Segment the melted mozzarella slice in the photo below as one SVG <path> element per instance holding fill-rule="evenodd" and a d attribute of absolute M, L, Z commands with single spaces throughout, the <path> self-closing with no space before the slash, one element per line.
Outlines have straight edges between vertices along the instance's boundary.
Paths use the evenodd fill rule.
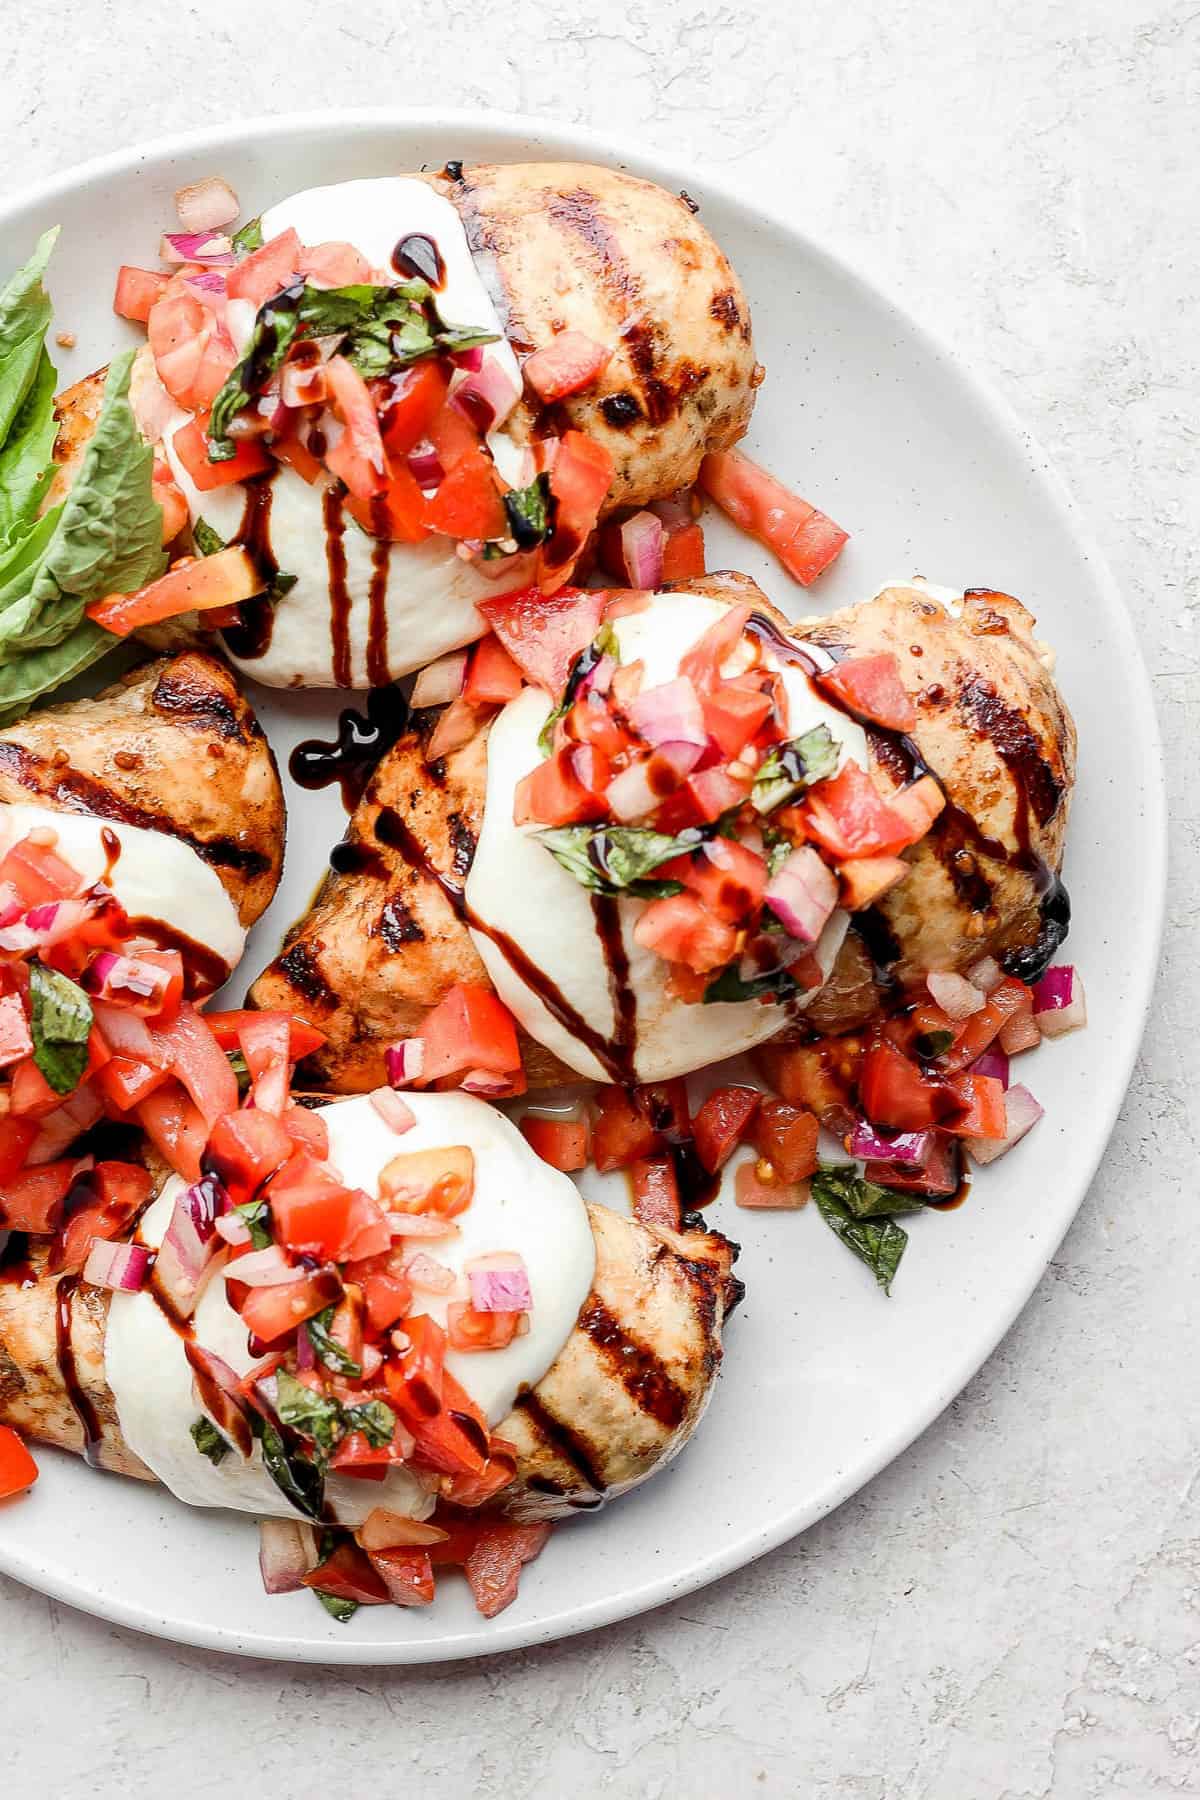
<path fill-rule="evenodd" d="M 646 902 L 618 900 L 619 952 L 628 965 L 624 979 L 599 934 L 592 898 L 535 838 L 536 826 L 515 827 L 512 806 L 519 781 L 542 760 L 537 740 L 549 708 L 544 692 L 527 688 L 497 719 L 489 736 L 487 792 L 482 830 L 466 889 L 475 945 L 499 994 L 527 1032 L 584 1077 L 609 1081 L 623 1078 L 609 1058 L 617 1027 L 617 992 L 634 1008 L 633 1074 L 639 1083 L 668 1079 L 741 1052 L 771 1037 L 784 1022 L 780 1007 L 755 1001 L 707 1005 L 686 1003 L 667 996 L 663 961 L 634 942 L 633 930 Z M 613 621 L 623 663 L 645 662 L 644 690 L 673 679 L 683 656 L 727 608 L 708 596 L 660 592 L 645 610 Z M 799 665 L 781 663 L 767 650 L 765 662 L 780 669 L 789 699 L 789 732 L 795 737 L 823 721 L 841 748 L 841 758 L 868 766 L 867 740 L 860 726 L 820 697 Z M 841 909 L 833 914 L 814 951 L 827 978 L 834 964 L 849 920 Z M 533 984 L 487 928 L 510 940 L 539 974 Z"/>
<path fill-rule="evenodd" d="M 444 1322 L 449 1302 L 470 1297 L 464 1267 L 471 1258 L 499 1251 L 517 1252 L 527 1265 L 532 1296 L 529 1331 L 503 1350 L 447 1354 L 447 1366 L 495 1426 L 509 1413 L 520 1389 L 536 1385 L 560 1353 L 591 1287 L 596 1253 L 586 1210 L 575 1184 L 536 1157 L 509 1119 L 471 1096 L 451 1093 L 405 1095 L 418 1122 L 407 1134 L 396 1135 L 364 1096 L 321 1109 L 330 1133 L 330 1162 L 346 1183 L 376 1193 L 381 1170 L 397 1154 L 467 1144 L 475 1157 L 475 1190 L 455 1238 L 413 1241 L 419 1249 L 456 1272 L 457 1286 L 452 1294 L 415 1294 L 414 1309 Z M 263 1466 L 257 1444 L 249 1462 L 232 1450 L 216 1467 L 194 1447 L 189 1428 L 201 1414 L 183 1341 L 149 1292 L 113 1295 L 105 1343 L 105 1365 L 124 1437 L 141 1460 L 184 1502 L 287 1517 L 293 1512 Z M 381 1483 L 331 1476 L 326 1495 L 340 1522 L 356 1527 L 376 1505 L 423 1518 L 433 1509 L 434 1497 L 413 1473 L 398 1467 Z M 204 1289 L 194 1320 L 195 1340 L 244 1375 L 258 1359 L 249 1354 L 246 1329 L 226 1299 L 224 1276 L 219 1271 Z M 174 1177 L 140 1222 L 141 1241 L 158 1246 L 183 1183 Z"/>

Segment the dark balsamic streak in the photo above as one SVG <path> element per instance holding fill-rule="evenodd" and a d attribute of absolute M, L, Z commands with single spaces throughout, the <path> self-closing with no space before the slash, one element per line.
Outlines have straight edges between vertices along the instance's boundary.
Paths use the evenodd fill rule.
<path fill-rule="evenodd" d="M 244 511 L 235 539 L 250 552 L 270 587 L 279 571 L 269 535 L 275 472 L 244 482 Z M 272 641 L 275 609 L 272 601 L 265 592 L 239 604 L 239 624 L 225 629 L 222 635 L 231 653 L 240 660 L 253 661 L 265 655 Z"/>
<path fill-rule="evenodd" d="M 362 797 L 370 775 L 382 756 L 396 743 L 409 724 L 409 703 L 397 687 L 387 685 L 372 689 L 367 698 L 366 714 L 347 707 L 339 716 L 337 739 L 331 743 L 316 739 L 303 741 L 295 747 L 289 760 L 289 771 L 296 784 L 312 792 L 338 782 L 347 810 L 352 812 Z"/>
<path fill-rule="evenodd" d="M 344 541 L 344 489 L 332 486 L 324 494 L 322 505 L 326 537 L 326 553 L 330 610 L 330 629 L 332 674 L 335 686 L 346 689 L 352 686 L 352 667 L 349 629 L 350 597 L 347 582 L 347 565 Z"/>

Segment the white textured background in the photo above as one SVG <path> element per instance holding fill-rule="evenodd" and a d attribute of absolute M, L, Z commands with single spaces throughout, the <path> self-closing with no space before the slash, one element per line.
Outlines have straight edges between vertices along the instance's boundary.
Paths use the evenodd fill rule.
<path fill-rule="evenodd" d="M 1200 1256 L 1196 1082 L 1200 592 L 1198 450 L 1200 15 L 1194 0 L 761 0 L 756 7 L 668 0 L 470 6 L 463 0 L 174 1 L 72 0 L 17 7 L 9 0 L 0 47 L 1 178 L 12 187 L 102 151 L 188 125 L 336 103 L 486 105 L 605 126 L 715 167 L 753 193 L 763 183 L 816 236 L 867 258 L 920 317 L 947 334 L 998 383 L 1056 457 L 1111 559 L 1139 624 L 1167 739 L 1174 819 L 1171 923 L 1156 1007 L 1122 1120 L 1083 1213 L 1026 1314 L 974 1383 L 911 1451 L 829 1521 L 745 1572 L 651 1617 L 558 1647 L 425 1672 L 291 1671 L 177 1649 L 92 1621 L 0 1579 L 0 1792 L 9 1800 L 211 1795 L 559 1796 L 799 1796 L 809 1800 L 1034 1800 L 1200 1793 Z"/>

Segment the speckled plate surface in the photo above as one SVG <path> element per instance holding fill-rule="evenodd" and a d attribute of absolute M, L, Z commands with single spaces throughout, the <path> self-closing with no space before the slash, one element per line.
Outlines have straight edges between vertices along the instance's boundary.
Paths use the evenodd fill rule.
<path fill-rule="evenodd" d="M 1021 1072 L 1048 1110 L 1027 1142 L 980 1178 L 962 1210 L 911 1221 L 909 1251 L 889 1302 L 810 1209 L 796 1215 L 742 1214 L 723 1196 L 710 1216 L 740 1242 L 748 1297 L 727 1331 L 727 1359 L 710 1411 L 693 1444 L 663 1475 L 607 1512 L 570 1523 L 525 1574 L 518 1602 L 492 1624 L 478 1618 L 462 1583 L 448 1581 L 429 1610 L 366 1609 L 340 1627 L 304 1594 L 267 1598 L 258 1580 L 254 1521 L 182 1508 L 163 1491 L 91 1471 L 65 1454 L 41 1453 L 42 1477 L 29 1497 L 0 1509 L 0 1568 L 34 1587 L 108 1619 L 179 1641 L 248 1654 L 327 1662 L 400 1663 L 478 1655 L 553 1639 L 633 1615 L 730 1572 L 816 1521 L 904 1449 L 974 1374 L 1026 1302 L 1085 1194 L 1121 1103 L 1144 1022 L 1158 952 L 1165 874 L 1165 818 L 1157 727 L 1130 619 L 1042 452 L 994 397 L 875 286 L 779 218 L 690 169 L 570 127 L 498 117 L 392 111 L 273 119 L 162 142 L 87 165 L 1 206 L 3 267 L 16 266 L 40 229 L 64 225 L 50 280 L 58 326 L 76 333 L 77 349 L 56 356 L 64 384 L 105 361 L 125 330 L 109 311 L 115 265 L 147 261 L 181 183 L 219 172 L 239 191 L 246 214 L 307 185 L 464 159 L 572 158 L 615 164 L 690 194 L 742 276 L 753 307 L 757 350 L 768 371 L 746 447 L 853 533 L 836 568 L 807 596 L 748 541 L 712 522 L 709 564 L 743 567 L 794 615 L 865 599 L 886 579 L 920 573 L 943 585 L 997 587 L 1022 597 L 1059 653 L 1059 677 L 1080 729 L 1080 770 L 1065 875 L 1076 906 L 1069 952 L 1088 984 L 1090 1029 L 1024 1060 Z M 292 791 L 288 862 L 279 897 L 251 937 L 238 995 L 306 903 L 345 822 L 336 795 Z M 253 694 L 282 766 L 293 743 L 333 725 L 345 696 Z"/>

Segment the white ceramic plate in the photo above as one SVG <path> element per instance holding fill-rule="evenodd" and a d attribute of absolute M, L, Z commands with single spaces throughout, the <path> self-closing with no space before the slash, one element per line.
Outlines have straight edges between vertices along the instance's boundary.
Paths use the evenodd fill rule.
<path fill-rule="evenodd" d="M 550 1640 L 640 1612 L 728 1573 L 815 1522 L 905 1448 L 977 1370 L 1025 1303 L 1082 1200 L 1117 1115 L 1142 1029 L 1158 952 L 1166 839 L 1159 748 L 1149 689 L 1127 614 L 1043 455 L 1005 409 L 880 291 L 783 221 L 727 192 L 703 174 L 569 128 L 501 118 L 397 112 L 269 120 L 176 139 L 93 163 L 1 208 L 0 267 L 16 266 L 43 227 L 64 226 L 51 277 L 58 327 L 75 331 L 79 347 L 60 359 L 65 382 L 104 362 L 125 331 L 108 310 L 116 265 L 151 261 L 177 186 L 215 171 L 235 185 L 247 216 L 289 192 L 322 182 L 464 160 L 571 158 L 618 164 L 690 195 L 739 270 L 752 302 L 757 349 L 768 370 L 747 448 L 853 533 L 837 567 L 807 596 L 749 542 L 712 525 L 710 565 L 745 568 L 789 611 L 826 610 L 870 595 L 883 579 L 920 573 L 943 585 L 996 587 L 1024 598 L 1059 651 L 1062 686 L 1079 723 L 1081 758 L 1066 872 L 1077 915 L 1067 952 L 1086 977 L 1091 1021 L 1086 1033 L 1036 1051 L 1021 1070 L 1048 1109 L 1046 1119 L 1018 1151 L 980 1177 L 965 1208 L 912 1221 L 909 1250 L 890 1302 L 816 1216 L 740 1214 L 726 1197 L 710 1215 L 742 1243 L 748 1298 L 728 1330 L 726 1368 L 697 1439 L 667 1472 L 602 1515 L 571 1522 L 525 1574 L 517 1603 L 490 1625 L 475 1614 L 462 1582 L 446 1582 L 430 1610 L 363 1609 L 348 1627 L 331 1622 L 307 1594 L 267 1598 L 259 1586 L 253 1521 L 182 1508 L 163 1491 L 92 1472 L 65 1454 L 42 1453 L 43 1476 L 29 1497 L 0 1511 L 0 1568 L 41 1590 L 125 1625 L 207 1647 L 301 1660 L 395 1663 L 460 1657 Z M 250 940 L 245 980 L 275 953 L 282 928 L 303 909 L 345 821 L 335 796 L 292 792 L 288 865 L 281 894 Z M 344 695 L 281 696 L 254 694 L 282 765 L 299 737 L 329 734 Z"/>

